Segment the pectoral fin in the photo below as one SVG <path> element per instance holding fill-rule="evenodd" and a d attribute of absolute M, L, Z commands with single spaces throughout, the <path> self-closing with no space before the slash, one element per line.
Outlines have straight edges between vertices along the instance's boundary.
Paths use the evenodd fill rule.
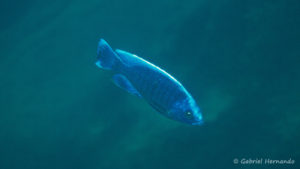
<path fill-rule="evenodd" d="M 113 76 L 113 80 L 115 84 L 116 85 L 121 88 L 132 94 L 137 95 L 135 96 L 141 97 L 140 93 L 136 90 L 132 84 L 125 76 L 120 74 L 117 74 Z"/>
<path fill-rule="evenodd" d="M 165 108 L 158 104 L 154 102 L 148 101 L 149 104 L 157 111 L 162 114 L 165 114 L 167 112 Z"/>

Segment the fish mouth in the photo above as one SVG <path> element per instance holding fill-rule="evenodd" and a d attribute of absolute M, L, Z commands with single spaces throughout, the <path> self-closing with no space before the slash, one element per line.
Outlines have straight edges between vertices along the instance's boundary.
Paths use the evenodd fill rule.
<path fill-rule="evenodd" d="M 203 120 L 201 120 L 196 122 L 190 123 L 193 125 L 202 125 L 203 124 Z"/>
<path fill-rule="evenodd" d="M 201 114 L 199 113 L 195 118 L 193 122 L 190 124 L 195 125 L 202 125 L 204 122 Z"/>

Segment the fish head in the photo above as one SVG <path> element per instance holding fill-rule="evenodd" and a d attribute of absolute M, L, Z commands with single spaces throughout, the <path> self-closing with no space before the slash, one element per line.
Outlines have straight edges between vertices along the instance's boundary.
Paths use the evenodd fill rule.
<path fill-rule="evenodd" d="M 171 113 L 174 120 L 180 121 L 180 122 L 192 125 L 199 125 L 203 124 L 203 119 L 202 114 L 199 107 L 197 105 L 193 98 L 189 97 L 189 98 L 177 102 L 175 107 L 172 111 Z"/>

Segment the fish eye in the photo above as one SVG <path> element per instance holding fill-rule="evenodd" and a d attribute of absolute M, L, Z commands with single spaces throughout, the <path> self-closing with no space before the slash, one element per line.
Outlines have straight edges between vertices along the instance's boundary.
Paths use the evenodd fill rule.
<path fill-rule="evenodd" d="M 190 119 L 192 118 L 192 113 L 190 111 L 186 111 L 188 112 L 185 112 L 185 116 Z"/>

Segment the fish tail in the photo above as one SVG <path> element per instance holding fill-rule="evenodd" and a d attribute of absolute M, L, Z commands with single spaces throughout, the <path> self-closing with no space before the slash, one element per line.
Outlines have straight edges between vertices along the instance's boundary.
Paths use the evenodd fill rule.
<path fill-rule="evenodd" d="M 97 53 L 97 58 L 96 65 L 100 68 L 108 70 L 111 70 L 115 68 L 119 59 L 117 55 L 112 49 L 109 45 L 104 39 L 100 39 L 98 46 Z"/>

